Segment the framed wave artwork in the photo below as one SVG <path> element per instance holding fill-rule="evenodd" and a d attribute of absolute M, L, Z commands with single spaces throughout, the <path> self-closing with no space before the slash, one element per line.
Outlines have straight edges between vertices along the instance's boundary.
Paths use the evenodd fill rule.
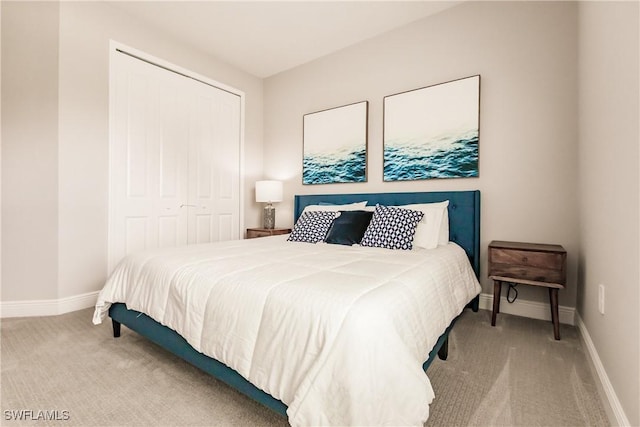
<path fill-rule="evenodd" d="M 469 77 L 393 95 L 385 96 L 383 105 L 384 181 L 418 180 L 440 178 L 478 177 L 479 139 L 480 75 Z"/>
<path fill-rule="evenodd" d="M 365 101 L 307 114 L 303 116 L 303 184 L 318 184 L 341 183 L 366 182 L 367 178 L 368 101 Z"/>

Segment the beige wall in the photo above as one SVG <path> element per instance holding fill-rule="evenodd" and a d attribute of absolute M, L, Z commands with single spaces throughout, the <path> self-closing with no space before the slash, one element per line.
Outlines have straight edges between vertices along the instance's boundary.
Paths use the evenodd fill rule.
<path fill-rule="evenodd" d="M 245 222 L 252 226 L 259 222 L 259 209 L 253 201 L 253 183 L 262 174 L 262 80 L 179 43 L 168 35 L 131 18 L 113 6 L 97 2 L 63 2 L 59 3 L 2 2 L 2 8 L 3 144 L 3 200 L 2 301 L 63 298 L 98 290 L 103 286 L 107 271 L 107 257 L 109 41 L 114 40 L 243 91 L 246 95 L 245 116 Z"/>
<path fill-rule="evenodd" d="M 635 2 L 582 2 L 579 9 L 579 99 L 580 111 L 579 136 L 580 256 L 578 310 L 596 348 L 602 363 L 631 425 L 640 425 L 640 312 L 638 308 L 640 300 L 640 245 L 639 120 L 640 73 L 639 62 L 639 4 Z M 598 284 L 604 284 L 606 291 L 604 316 L 598 312 Z"/>
<path fill-rule="evenodd" d="M 478 188 L 482 193 L 482 278 L 484 292 L 490 292 L 491 286 L 486 276 L 486 246 L 492 239 L 558 243 L 568 250 L 568 288 L 560 292 L 560 305 L 575 307 L 578 240 L 577 183 L 577 4 L 546 2 L 469 2 L 265 80 L 265 172 L 267 176 L 284 179 L 287 202 L 278 205 L 278 225 L 291 225 L 292 197 L 298 193 L 461 190 Z M 480 178 L 382 183 L 382 106 L 383 96 L 475 74 L 481 74 Z M 368 183 L 303 186 L 301 182 L 302 114 L 364 100 L 369 100 Z M 547 302 L 548 294 L 544 288 L 519 287 L 520 299 Z"/>
<path fill-rule="evenodd" d="M 58 210 L 57 166 L 58 152 L 58 54 L 58 24 L 59 12 L 57 3 L 19 2 L 2 2 L 2 210 L 2 300 L 44 299 L 57 298 L 56 282 L 58 266 L 57 252 L 58 238 L 57 230 Z"/>

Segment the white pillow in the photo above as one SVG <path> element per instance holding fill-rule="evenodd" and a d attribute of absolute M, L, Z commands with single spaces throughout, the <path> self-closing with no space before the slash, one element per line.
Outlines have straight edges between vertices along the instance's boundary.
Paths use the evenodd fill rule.
<path fill-rule="evenodd" d="M 313 211 L 329 211 L 336 212 L 342 210 L 346 211 L 359 210 L 363 209 L 366 205 L 368 201 L 358 202 L 349 204 L 337 205 L 307 205 L 304 209 L 302 213 Z"/>
<path fill-rule="evenodd" d="M 438 245 L 447 245 L 449 242 L 449 221 L 448 210 L 447 208 L 449 203 L 450 202 L 446 201 L 447 205 L 443 211 L 443 216 L 441 225 L 440 230 L 439 241 Z"/>
<path fill-rule="evenodd" d="M 421 211 L 424 215 L 417 227 L 414 237 L 413 246 L 421 248 L 430 249 L 436 248 L 439 245 L 446 245 L 449 241 L 449 229 L 448 210 L 449 200 L 443 202 L 422 204 L 416 204 L 397 206 L 402 208 Z"/>

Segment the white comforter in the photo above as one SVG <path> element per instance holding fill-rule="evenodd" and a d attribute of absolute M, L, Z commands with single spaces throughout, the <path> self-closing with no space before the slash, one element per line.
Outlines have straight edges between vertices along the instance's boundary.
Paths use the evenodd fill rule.
<path fill-rule="evenodd" d="M 479 293 L 480 288 L 463 250 L 453 243 L 431 250 L 404 251 L 334 245 L 287 242 L 285 235 L 263 238 L 149 251 L 127 257 L 117 267 L 99 295 L 93 321 L 98 324 L 105 318 L 111 303 L 124 302 L 131 309 L 143 312 L 181 334 L 195 349 L 228 365 L 258 387 L 287 404 L 289 421 L 293 426 L 310 425 L 422 425 L 426 420 L 434 392 L 422 366 L 437 339 L 470 299 Z"/>

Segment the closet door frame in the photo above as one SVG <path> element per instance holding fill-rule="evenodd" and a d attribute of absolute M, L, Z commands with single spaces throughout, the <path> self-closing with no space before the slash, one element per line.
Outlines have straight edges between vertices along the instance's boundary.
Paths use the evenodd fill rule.
<path fill-rule="evenodd" d="M 110 39 L 109 52 L 109 191 L 108 234 L 107 238 L 108 244 L 107 252 L 108 272 L 113 270 L 119 259 L 114 259 L 113 240 L 115 217 L 113 198 L 115 194 L 112 164 L 114 160 L 112 155 L 113 139 L 116 134 L 116 123 L 114 119 L 116 106 L 115 97 L 116 79 L 114 55 L 126 54 L 160 67 L 236 95 L 240 98 L 239 160 L 238 195 L 239 199 L 238 226 L 238 235 L 243 236 L 244 218 L 244 150 L 245 116 L 245 93 L 238 89 L 219 82 L 149 54 L 116 41 Z"/>

